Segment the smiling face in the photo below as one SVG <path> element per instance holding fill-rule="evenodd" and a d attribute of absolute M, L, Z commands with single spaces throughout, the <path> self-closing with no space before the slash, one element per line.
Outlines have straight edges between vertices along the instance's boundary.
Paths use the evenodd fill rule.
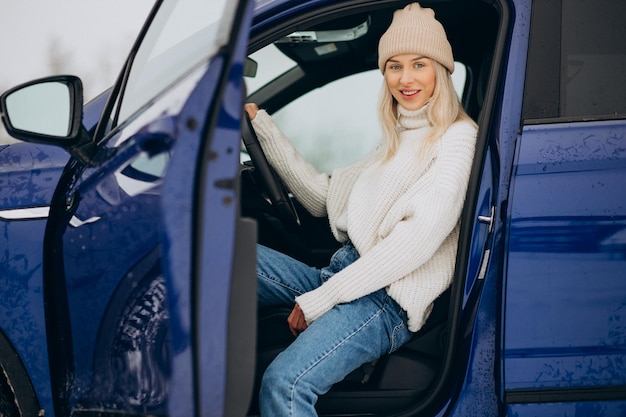
<path fill-rule="evenodd" d="M 392 95 L 401 106 L 408 110 L 417 110 L 423 107 L 433 95 L 435 84 L 435 68 L 431 59 L 419 55 L 409 54 L 403 54 L 391 57 L 386 63 L 384 75 L 386 83 Z"/>

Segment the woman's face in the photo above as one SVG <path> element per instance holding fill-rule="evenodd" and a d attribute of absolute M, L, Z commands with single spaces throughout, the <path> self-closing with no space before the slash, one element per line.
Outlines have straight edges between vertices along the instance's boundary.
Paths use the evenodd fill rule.
<path fill-rule="evenodd" d="M 386 62 L 384 75 L 386 83 L 392 95 L 401 106 L 408 110 L 417 110 L 423 107 L 433 95 L 435 84 L 435 68 L 431 59 L 419 55 L 411 54 L 395 55 Z"/>

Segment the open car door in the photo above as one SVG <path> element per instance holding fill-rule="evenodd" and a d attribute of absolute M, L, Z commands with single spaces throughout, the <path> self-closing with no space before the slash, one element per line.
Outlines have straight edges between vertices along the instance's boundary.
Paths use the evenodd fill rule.
<path fill-rule="evenodd" d="M 75 76 L 55 76 L 18 86 L 2 96 L 2 113 L 10 134 L 25 141 L 62 146 L 71 156 L 52 198 L 43 247 L 43 302 L 50 387 L 48 392 L 38 387 L 42 415 L 60 416 L 145 415 L 194 416 L 244 415 L 251 395 L 254 366 L 256 291 L 256 224 L 239 217 L 238 187 L 241 119 L 243 111 L 245 57 L 253 2 L 224 0 L 157 0 L 94 129 L 88 131 L 83 123 L 82 82 Z"/>
<path fill-rule="evenodd" d="M 172 342 L 172 373 L 170 385 L 169 416 L 201 416 L 245 415 L 252 392 L 254 369 L 256 326 L 256 222 L 239 216 L 239 165 L 241 137 L 240 130 L 245 93 L 243 79 L 248 34 L 252 13 L 252 2 L 241 1 L 234 9 L 233 27 L 228 43 L 196 87 L 179 119 L 186 120 L 187 130 L 178 139 L 163 186 L 163 207 L 165 236 L 164 260 L 167 270 Z M 208 90 L 212 94 L 210 102 L 205 99 Z"/>

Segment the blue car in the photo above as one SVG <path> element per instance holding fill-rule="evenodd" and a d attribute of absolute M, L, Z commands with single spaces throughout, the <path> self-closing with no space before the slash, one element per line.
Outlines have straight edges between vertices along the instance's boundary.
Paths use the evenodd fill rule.
<path fill-rule="evenodd" d="M 259 377 L 272 359 L 292 341 L 283 309 L 256 309 L 256 244 L 260 242 L 318 267 L 338 248 L 325 218 L 311 217 L 274 174 L 243 114 L 244 102 L 253 102 L 268 110 L 305 158 L 324 173 L 352 162 L 375 146 L 380 134 L 374 111 L 382 77 L 377 68 L 377 43 L 395 11 L 410 1 L 386 0 L 157 0 L 114 86 L 84 106 L 80 79 L 66 74 L 36 80 L 6 91 L 0 101 L 1 116 L 9 134 L 20 141 L 0 148 L 0 415 L 9 417 L 214 416 L 256 416 Z M 426 325 L 401 349 L 353 372 L 320 398 L 316 408 L 322 416 L 626 416 L 626 43 L 626 2 L 619 0 L 425 0 L 445 27 L 456 59 L 455 85 L 466 111 L 479 125 L 477 149 L 464 209 L 453 285 L 436 302 Z"/>

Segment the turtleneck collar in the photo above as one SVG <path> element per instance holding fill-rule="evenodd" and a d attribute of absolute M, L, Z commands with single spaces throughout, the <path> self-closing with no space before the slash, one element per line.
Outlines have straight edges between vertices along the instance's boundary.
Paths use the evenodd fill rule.
<path fill-rule="evenodd" d="M 423 106 L 423 107 L 417 110 L 408 110 L 399 105 L 398 106 L 398 124 L 401 130 L 406 130 L 417 129 L 425 127 L 429 125 L 427 114 L 427 109 L 428 105 Z"/>

